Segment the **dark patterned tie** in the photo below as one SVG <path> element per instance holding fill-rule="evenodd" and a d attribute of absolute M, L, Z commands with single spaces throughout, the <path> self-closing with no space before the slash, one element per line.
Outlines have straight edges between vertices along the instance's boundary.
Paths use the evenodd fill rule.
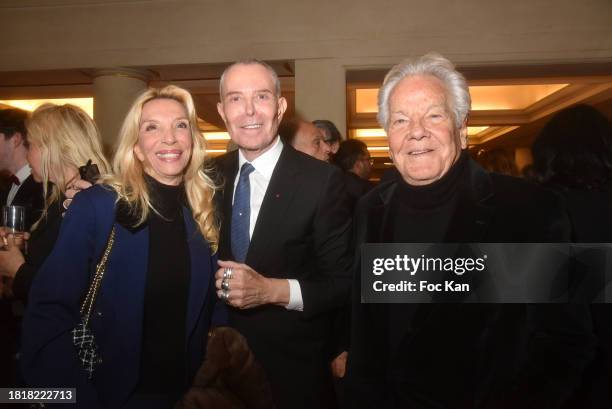
<path fill-rule="evenodd" d="M 232 252 L 236 261 L 244 263 L 250 242 L 249 230 L 250 228 L 250 185 L 249 176 L 255 169 L 250 163 L 246 162 L 241 166 L 240 174 L 234 197 L 234 201 L 232 209 L 231 230 L 231 242 Z"/>

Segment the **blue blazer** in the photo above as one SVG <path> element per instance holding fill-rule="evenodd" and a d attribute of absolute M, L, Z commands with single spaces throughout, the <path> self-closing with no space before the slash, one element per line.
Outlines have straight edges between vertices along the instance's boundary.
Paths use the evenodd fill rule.
<path fill-rule="evenodd" d="M 22 368 L 27 384 L 33 387 L 76 387 L 77 407 L 119 407 L 127 401 L 137 385 L 139 377 L 145 283 L 148 264 L 149 230 L 146 225 L 138 229 L 131 229 L 116 222 L 115 206 L 116 194 L 107 187 L 98 185 L 80 193 L 74 200 L 65 216 L 56 245 L 36 276 L 33 283 L 23 325 Z M 217 265 L 207 242 L 200 233 L 189 209 L 183 207 L 191 269 L 186 329 L 186 360 L 190 382 L 204 358 L 208 330 L 215 314 L 215 324 L 222 324 L 226 320 L 224 305 L 216 300 L 214 275 Z M 102 360 L 90 382 L 82 367 L 73 345 L 71 331 L 80 320 L 80 305 L 89 286 L 92 273 L 104 250 L 113 224 L 117 227 L 115 241 L 90 320 L 90 326 L 96 337 Z"/>

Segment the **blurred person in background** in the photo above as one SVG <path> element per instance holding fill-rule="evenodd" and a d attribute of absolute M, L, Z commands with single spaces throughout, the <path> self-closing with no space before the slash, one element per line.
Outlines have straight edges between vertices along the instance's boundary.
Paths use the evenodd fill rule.
<path fill-rule="evenodd" d="M 477 155 L 476 160 L 482 167 L 488 171 L 507 175 L 517 177 L 520 175 L 513 155 L 505 149 L 495 149 L 491 150 L 481 149 Z"/>
<path fill-rule="evenodd" d="M 610 120 L 593 107 L 586 105 L 577 105 L 560 111 L 554 115 L 541 131 L 532 146 L 533 160 L 533 173 L 538 181 L 562 195 L 565 200 L 572 228 L 572 241 L 579 243 L 612 243 L 612 126 Z M 590 306 L 594 333 L 597 338 L 596 354 L 583 375 L 581 384 L 565 407 L 575 409 L 612 408 L 612 310 L 609 304 L 594 304 Z"/>
<path fill-rule="evenodd" d="M 309 122 L 297 119 L 285 121 L 279 126 L 278 132 L 284 143 L 291 145 L 295 149 L 306 154 L 322 161 L 328 161 L 330 156 L 331 151 L 329 146 L 324 140 L 324 132 Z"/>
<path fill-rule="evenodd" d="M 328 146 L 332 156 L 338 151 L 340 144 L 342 140 L 342 137 L 338 129 L 333 122 L 323 119 L 319 119 L 311 122 L 319 129 L 323 130 L 324 134 L 324 141 Z"/>
<path fill-rule="evenodd" d="M 7 204 L 26 207 L 25 227 L 28 231 L 33 223 L 39 218 L 44 206 L 44 199 L 42 185 L 34 180 L 26 158 L 28 143 L 25 123 L 28 117 L 28 112 L 14 108 L 0 109 L 0 170 L 7 181 L 0 190 L 0 209 Z M 0 385 L 9 386 L 19 383 L 16 374 L 15 356 L 18 350 L 21 316 L 23 307 L 21 303 L 13 299 L 13 284 L 10 276 L 0 274 L 0 333 L 4 334 L 0 339 Z M 6 243 L 0 243 L 4 247 Z"/>
<path fill-rule="evenodd" d="M 27 160 L 28 143 L 27 132 L 25 124 L 29 114 L 28 112 L 14 108 L 0 109 L 0 170 L 7 173 L 9 180 L 8 189 L 0 191 L 0 206 L 11 205 L 26 206 L 26 231 L 32 224 L 38 220 L 44 206 L 44 200 L 42 184 L 34 180 L 31 174 L 31 170 Z"/>
<path fill-rule="evenodd" d="M 341 142 L 338 150 L 333 157 L 333 162 L 337 165 L 345 172 L 346 176 L 347 191 L 353 203 L 356 203 L 358 199 L 370 190 L 374 185 L 369 180 L 372 169 L 372 159 L 365 143 L 356 139 L 350 139 Z"/>
<path fill-rule="evenodd" d="M 110 173 L 110 167 L 102 152 L 98 131 L 93 121 L 82 109 L 68 104 L 61 106 L 46 104 L 36 109 L 27 122 L 28 139 L 29 147 L 27 155 L 33 179 L 44 187 L 45 203 L 41 217 L 34 223 L 28 245 L 28 252 L 25 256 L 12 236 L 8 237 L 7 251 L 0 252 L 0 273 L 12 279 L 12 290 L 15 297 L 26 301 L 29 289 L 36 273 L 53 248 L 59 232 L 65 210 L 63 205 L 66 191 L 73 183 L 80 179 L 79 168 L 90 161 L 96 164 L 101 173 Z"/>

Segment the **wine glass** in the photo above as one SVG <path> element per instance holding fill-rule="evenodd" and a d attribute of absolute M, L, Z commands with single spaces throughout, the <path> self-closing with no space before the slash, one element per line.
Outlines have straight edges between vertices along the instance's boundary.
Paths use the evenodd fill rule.
<path fill-rule="evenodd" d="M 21 206 L 10 205 L 12 206 L 3 206 L 2 211 L 2 225 L 5 229 L 6 232 L 14 235 L 16 242 L 23 242 L 23 238 L 25 230 L 26 220 L 26 207 Z"/>

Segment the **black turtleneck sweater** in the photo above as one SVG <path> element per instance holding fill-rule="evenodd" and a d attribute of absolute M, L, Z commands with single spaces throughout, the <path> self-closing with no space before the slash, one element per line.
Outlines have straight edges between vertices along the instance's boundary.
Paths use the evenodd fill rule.
<path fill-rule="evenodd" d="M 151 211 L 147 224 L 149 229 L 149 253 L 145 292 L 140 380 L 137 390 L 139 393 L 167 395 L 172 398 L 178 397 L 186 386 L 186 322 L 190 277 L 190 256 L 187 243 L 185 225 L 182 210 L 185 199 L 184 185 L 170 186 L 162 184 L 146 175 L 146 180 L 153 205 L 160 214 Z"/>
<path fill-rule="evenodd" d="M 444 241 L 456 205 L 458 194 L 465 180 L 465 173 L 467 169 L 468 155 L 467 151 L 463 151 L 455 164 L 438 180 L 428 185 L 418 186 L 413 186 L 400 179 L 393 197 L 389 221 L 386 225 L 386 235 L 392 242 L 405 243 L 432 243 Z"/>
<path fill-rule="evenodd" d="M 385 225 L 385 240 L 390 242 L 403 243 L 430 243 L 443 242 L 457 203 L 458 194 L 465 181 L 465 172 L 467 171 L 468 155 L 464 150 L 457 161 L 442 178 L 428 185 L 418 186 L 409 185 L 400 177 L 392 199 L 390 213 L 388 221 Z M 389 322 L 400 323 L 404 325 L 389 325 L 389 340 L 401 340 L 403 335 L 412 331 L 413 319 L 421 304 L 395 304 L 388 307 Z M 395 351 L 396 345 L 390 345 L 391 349 Z"/>

